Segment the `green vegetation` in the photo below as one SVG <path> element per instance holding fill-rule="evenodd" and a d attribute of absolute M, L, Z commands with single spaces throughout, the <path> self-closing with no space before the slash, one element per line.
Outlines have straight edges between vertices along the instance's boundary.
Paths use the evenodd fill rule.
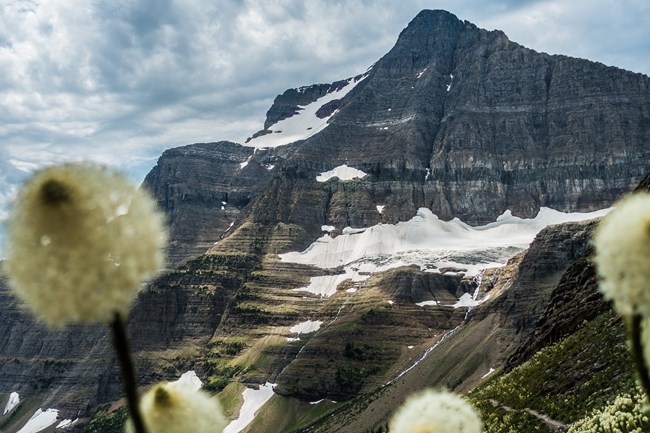
<path fill-rule="evenodd" d="M 521 432 L 532 433 L 555 433 L 559 430 L 554 429 L 547 425 L 541 420 L 528 412 L 520 410 L 510 410 L 500 407 L 486 406 L 486 402 L 482 402 L 477 407 L 482 414 L 489 413 L 488 417 L 483 419 L 485 426 L 484 433 L 517 433 Z"/>
<path fill-rule="evenodd" d="M 335 381 L 343 392 L 353 394 L 359 391 L 363 385 L 367 377 L 377 374 L 382 370 L 379 366 L 375 366 L 361 367 L 353 365 L 349 365 L 345 364 L 337 368 L 335 377 Z"/>
<path fill-rule="evenodd" d="M 312 404 L 289 397 L 278 395 L 274 395 L 268 403 L 260 410 L 259 415 L 255 417 L 249 431 L 254 432 L 278 431 L 286 433 L 303 431 L 315 421 L 319 420 L 334 412 L 344 404 L 328 401 L 323 401 L 317 404 Z"/>
<path fill-rule="evenodd" d="M 285 338 L 277 335 L 269 335 L 256 340 L 254 344 L 231 361 L 230 365 L 240 367 L 246 371 L 254 371 L 258 369 L 264 369 L 271 361 L 269 353 L 277 349 L 285 346 L 286 342 Z"/>
<path fill-rule="evenodd" d="M 229 417 L 234 415 L 243 402 L 242 393 L 245 388 L 244 384 L 234 381 L 230 383 L 218 394 L 218 398 L 221 403 L 225 416 Z"/>
<path fill-rule="evenodd" d="M 218 392 L 225 389 L 234 377 L 243 373 L 252 372 L 258 369 L 262 369 L 272 361 L 268 352 L 284 345 L 286 341 L 280 336 L 266 336 L 255 341 L 250 347 L 246 347 L 248 339 L 244 337 L 222 337 L 214 339 L 207 346 L 206 360 L 204 366 L 208 376 L 203 386 L 204 389 L 213 392 Z"/>
<path fill-rule="evenodd" d="M 22 417 L 26 415 L 28 411 L 32 409 L 33 404 L 28 406 L 25 401 L 21 401 L 8 415 L 3 415 L 1 419 L 0 426 L 0 432 L 4 431 L 7 427 L 11 426 L 15 423 Z"/>
<path fill-rule="evenodd" d="M 211 340 L 208 344 L 208 348 L 210 351 L 212 356 L 233 356 L 237 355 L 240 351 L 246 347 L 247 338 L 242 337 L 221 337 Z"/>
<path fill-rule="evenodd" d="M 610 433 L 641 433 L 650 431 L 650 419 L 648 415 L 649 408 L 645 404 L 645 398 L 640 388 L 636 388 L 632 393 L 620 395 L 609 405 L 603 408 L 594 410 L 590 415 L 576 423 L 569 429 L 568 433 L 598 433 L 604 431 Z"/>
<path fill-rule="evenodd" d="M 381 349 L 371 345 L 354 343 L 348 342 L 345 347 L 344 352 L 344 356 L 347 358 L 358 361 L 365 361 L 375 359 L 379 356 Z"/>
<path fill-rule="evenodd" d="M 612 313 L 604 313 L 565 339 L 536 353 L 529 361 L 500 377 L 494 377 L 470 394 L 470 398 L 481 412 L 486 426 L 485 433 L 502 433 L 518 431 L 542 432 L 555 431 L 543 417 L 568 425 L 610 404 L 617 396 L 634 389 L 634 367 L 627 348 L 624 328 L 619 318 Z"/>
<path fill-rule="evenodd" d="M 244 369 L 240 366 L 235 366 L 229 365 L 227 361 L 217 360 L 209 360 L 206 366 L 208 377 L 202 388 L 212 392 L 217 392 L 223 390 L 230 382 L 232 378 Z"/>
<path fill-rule="evenodd" d="M 103 407 L 100 407 L 91 420 L 84 428 L 83 433 L 121 433 L 124 431 L 124 427 L 128 414 L 126 408 L 121 408 L 111 412 L 108 411 L 108 405 L 104 405 Z"/>
<path fill-rule="evenodd" d="M 182 265 L 178 269 L 182 271 L 190 271 L 211 269 L 222 268 L 226 271 L 230 269 L 242 269 L 255 268 L 258 264 L 258 258 L 254 255 L 235 252 L 230 253 L 214 254 L 206 254 L 191 260 Z"/>
<path fill-rule="evenodd" d="M 271 315 L 285 314 L 286 315 L 291 314 L 296 315 L 300 313 L 300 308 L 294 305 L 283 303 L 272 304 L 267 302 L 266 304 L 264 299 L 257 299 L 254 301 L 250 301 L 242 302 L 235 306 L 236 311 L 240 314 L 244 314 L 252 316 L 256 316 L 257 322 L 268 322 L 268 316 Z"/>

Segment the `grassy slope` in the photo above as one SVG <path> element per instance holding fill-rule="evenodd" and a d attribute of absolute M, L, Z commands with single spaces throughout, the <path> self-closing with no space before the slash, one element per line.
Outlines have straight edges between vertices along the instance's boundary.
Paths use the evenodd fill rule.
<path fill-rule="evenodd" d="M 619 395 L 634 390 L 634 370 L 626 344 L 624 328 L 619 319 L 611 313 L 604 313 L 565 339 L 536 353 L 532 359 L 504 375 L 493 376 L 470 394 L 470 398 L 480 410 L 486 425 L 486 433 L 503 433 L 512 431 L 543 432 L 558 431 L 532 414 L 531 410 L 567 425 L 586 417 L 595 409 L 605 407 Z"/>

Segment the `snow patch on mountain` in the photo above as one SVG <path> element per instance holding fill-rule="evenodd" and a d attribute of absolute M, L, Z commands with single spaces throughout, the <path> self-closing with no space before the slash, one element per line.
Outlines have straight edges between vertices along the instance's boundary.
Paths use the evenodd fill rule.
<path fill-rule="evenodd" d="M 307 334 L 312 333 L 316 331 L 320 328 L 323 323 L 322 321 L 315 321 L 307 320 L 309 321 L 302 322 L 290 328 L 291 333 L 303 334 Z"/>
<path fill-rule="evenodd" d="M 56 427 L 56 429 L 63 429 L 71 426 L 77 423 L 79 419 L 79 418 L 74 419 L 76 420 L 66 419 L 62 420 Z"/>
<path fill-rule="evenodd" d="M 347 167 L 349 166 L 345 165 L 338 166 L 331 170 L 325 172 L 319 173 L 321 174 L 315 178 L 319 182 L 325 182 L 333 178 L 338 178 L 342 181 L 346 181 L 367 176 L 367 173 L 352 167 Z"/>
<path fill-rule="evenodd" d="M 453 308 L 466 308 L 473 307 L 478 305 L 482 302 L 481 301 L 474 299 L 472 295 L 468 293 L 464 293 L 459 299 L 453 306 Z"/>
<path fill-rule="evenodd" d="M 359 273 L 351 269 L 346 269 L 346 272 L 342 274 L 311 277 L 309 286 L 293 289 L 296 291 L 308 292 L 321 297 L 329 297 L 335 294 L 338 286 L 342 282 L 349 279 L 355 282 L 365 281 L 369 276 L 363 275 L 359 275 Z"/>
<path fill-rule="evenodd" d="M 3 416 L 9 412 L 17 406 L 20 402 L 19 394 L 13 391 L 10 395 L 3 412 Z"/>
<path fill-rule="evenodd" d="M 369 75 L 365 74 L 359 79 L 351 78 L 347 80 L 348 84 L 338 90 L 332 91 L 308 105 L 303 106 L 299 106 L 300 112 L 286 119 L 284 119 L 276 123 L 269 128 L 270 133 L 256 137 L 244 145 L 259 148 L 272 148 L 288 144 L 296 141 L 303 140 L 325 129 L 329 124 L 330 118 L 335 115 L 336 111 L 326 118 L 320 118 L 315 114 L 322 106 L 332 101 L 340 99 L 346 95 L 360 82 Z"/>
<path fill-rule="evenodd" d="M 260 389 L 247 388 L 242 392 L 243 404 L 240 410 L 238 418 L 229 423 L 223 431 L 225 433 L 237 433 L 241 431 L 253 421 L 255 415 L 259 410 L 274 394 L 273 388 L 278 384 L 266 383 L 258 388 Z"/>
<path fill-rule="evenodd" d="M 28 421 L 17 433 L 36 433 L 46 429 L 57 422 L 58 410 L 54 409 L 48 409 L 44 412 L 40 407 Z"/>
<path fill-rule="evenodd" d="M 244 162 L 240 163 L 240 169 L 244 169 L 249 163 L 252 158 L 252 156 L 249 156 Z"/>
<path fill-rule="evenodd" d="M 531 219 L 525 219 L 514 216 L 509 210 L 500 215 L 495 222 L 482 226 L 473 227 L 456 218 L 450 221 L 442 221 L 427 208 L 420 208 L 411 220 L 394 224 L 380 224 L 364 229 L 345 228 L 342 235 L 332 237 L 327 234 L 319 238 L 302 252 L 291 252 L 280 255 L 281 261 L 312 265 L 325 269 L 342 267 L 346 271 L 336 276 L 312 277 L 310 286 L 301 289 L 323 296 L 330 296 L 335 289 L 334 284 L 338 284 L 348 278 L 358 281 L 368 278 L 370 274 L 401 266 L 416 265 L 429 272 L 447 272 L 450 268 L 467 276 L 476 275 L 485 268 L 503 266 L 508 259 L 529 246 L 538 232 L 549 225 L 573 221 L 580 221 L 604 216 L 610 209 L 587 213 L 566 213 L 547 208 L 541 208 L 537 216 Z M 470 300 L 460 300 L 457 307 L 465 307 Z"/>
<path fill-rule="evenodd" d="M 203 383 L 198 377 L 194 371 L 190 370 L 185 373 L 177 380 L 168 384 L 172 386 L 191 389 L 195 391 L 200 389 Z"/>
<path fill-rule="evenodd" d="M 425 301 L 417 303 L 416 304 L 416 305 L 421 307 L 430 306 L 437 306 L 438 304 L 438 302 L 434 300 L 429 300 L 431 301 Z"/>

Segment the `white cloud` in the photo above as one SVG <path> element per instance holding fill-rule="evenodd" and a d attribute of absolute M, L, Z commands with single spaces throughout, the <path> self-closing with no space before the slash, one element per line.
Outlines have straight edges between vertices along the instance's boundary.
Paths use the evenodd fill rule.
<path fill-rule="evenodd" d="M 480 24 L 488 28 L 499 28 L 505 31 L 512 40 L 539 51 L 585 58 L 647 74 L 650 73 L 650 59 L 644 54 L 650 52 L 650 31 L 645 24 L 650 18 L 650 3 L 642 0 L 624 0 L 613 3 L 605 0 L 576 0 L 569 2 L 558 0 L 546 0 L 532 3 L 524 7 L 490 17 Z"/>

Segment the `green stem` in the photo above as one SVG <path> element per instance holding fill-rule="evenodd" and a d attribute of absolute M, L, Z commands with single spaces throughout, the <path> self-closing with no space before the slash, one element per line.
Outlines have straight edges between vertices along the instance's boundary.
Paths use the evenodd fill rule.
<path fill-rule="evenodd" d="M 641 327 L 643 318 L 640 314 L 633 314 L 632 319 L 630 336 L 632 341 L 632 348 L 633 356 L 640 379 L 641 384 L 649 401 L 650 401 L 650 377 L 644 354 L 642 339 L 642 331 Z"/>
<path fill-rule="evenodd" d="M 113 321 L 110 323 L 113 345 L 117 353 L 121 372 L 123 385 L 126 395 L 128 408 L 134 428 L 136 433 L 146 433 L 142 417 L 139 409 L 138 400 L 137 386 L 134 365 L 132 359 L 125 325 L 122 316 L 116 311 Z"/>

